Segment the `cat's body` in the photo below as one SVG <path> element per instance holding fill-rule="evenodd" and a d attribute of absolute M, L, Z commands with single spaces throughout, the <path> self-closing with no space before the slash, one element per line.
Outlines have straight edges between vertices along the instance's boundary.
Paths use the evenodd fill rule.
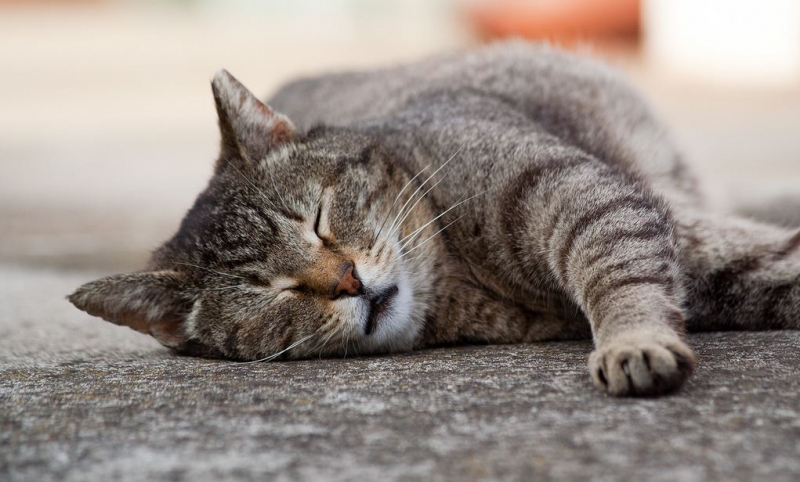
<path fill-rule="evenodd" d="M 574 162 L 603 163 L 623 176 L 634 176 L 644 184 L 655 182 L 685 203 L 696 202 L 694 187 L 661 126 L 651 119 L 647 108 L 616 72 L 593 62 L 568 56 L 558 50 L 521 43 L 505 44 L 468 55 L 442 56 L 419 64 L 380 71 L 337 74 L 291 83 L 270 99 L 269 104 L 292 119 L 302 131 L 318 125 L 343 126 L 377 136 L 411 175 L 429 164 L 434 171 L 448 161 L 441 182 L 427 195 L 433 210 L 440 213 L 466 198 L 478 196 L 442 218 L 442 226 L 463 216 L 443 233 L 450 254 L 446 263 L 458 281 L 442 288 L 434 320 L 453 318 L 446 313 L 465 310 L 466 300 L 501 297 L 525 318 L 525 335 L 491 341 L 529 341 L 590 334 L 585 317 L 555 278 L 544 256 L 523 267 L 518 249 L 545 251 L 545 246 L 517 247 L 524 224 L 520 219 L 521 192 L 547 172 L 555 172 Z M 594 195 L 595 173 L 589 173 L 578 182 L 585 183 L 584 202 L 603 202 L 603 197 Z M 551 201 L 536 208 L 542 222 L 565 207 Z M 557 331 L 548 323 L 528 323 L 537 313 L 559 318 Z M 469 313 L 476 321 L 502 315 L 489 313 Z M 494 330 L 488 337 L 500 337 L 500 330 Z M 433 339 L 433 343 L 452 342 L 448 339 Z M 443 329 L 457 327 L 451 320 Z M 446 301 L 451 295 L 456 297 L 454 304 Z M 563 202 L 573 203 L 566 195 Z"/>
<path fill-rule="evenodd" d="M 731 329 L 798 328 L 800 301 L 800 236 L 792 231 L 710 212 L 675 147 L 647 107 L 616 73 L 593 62 L 543 47 L 512 43 L 381 71 L 332 75 L 290 83 L 269 102 L 296 124 L 264 107 L 227 74 L 217 74 L 214 85 L 223 136 L 222 154 L 214 178 L 174 238 L 155 254 L 148 272 L 109 278 L 84 286 L 70 298 L 80 307 L 114 322 L 135 327 L 182 351 L 253 360 L 279 353 L 289 357 L 387 352 L 454 343 L 505 343 L 593 337 L 597 347 L 589 361 L 594 383 L 613 394 L 657 394 L 680 386 L 691 371 L 694 357 L 682 339 L 687 320 L 689 329 Z"/>

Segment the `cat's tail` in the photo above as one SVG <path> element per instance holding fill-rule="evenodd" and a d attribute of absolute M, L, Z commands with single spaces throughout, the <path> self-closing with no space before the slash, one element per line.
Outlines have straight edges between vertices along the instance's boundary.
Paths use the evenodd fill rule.
<path fill-rule="evenodd" d="M 800 229 L 785 227 L 718 212 L 695 211 L 680 213 L 676 226 L 676 234 L 682 247 L 681 256 L 686 279 L 688 328 L 693 331 L 787 329 L 800 329 L 800 240 Z M 789 201 L 779 203 L 780 210 L 769 209 L 752 212 L 790 223 L 798 217 L 788 209 Z M 800 201 L 792 206 L 800 207 Z"/>

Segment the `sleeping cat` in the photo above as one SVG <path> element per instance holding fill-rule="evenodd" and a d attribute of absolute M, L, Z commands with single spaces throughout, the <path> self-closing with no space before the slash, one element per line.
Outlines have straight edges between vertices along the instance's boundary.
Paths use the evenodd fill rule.
<path fill-rule="evenodd" d="M 594 385 L 613 395 L 654 395 L 678 389 L 692 372 L 695 357 L 683 338 L 686 330 L 798 328 L 800 300 L 800 232 L 709 211 L 681 155 L 648 108 L 616 72 L 594 62 L 547 47 L 514 42 L 384 70 L 335 74 L 290 83 L 265 105 L 224 70 L 211 82 L 221 130 L 221 150 L 212 179 L 182 222 L 176 235 L 155 252 L 145 271 L 108 277 L 84 285 L 68 298 L 83 311 L 154 336 L 160 343 L 186 354 L 248 360 L 397 352 L 432 346 L 477 343 L 512 343 L 593 337 L 595 348 L 588 361 Z"/>

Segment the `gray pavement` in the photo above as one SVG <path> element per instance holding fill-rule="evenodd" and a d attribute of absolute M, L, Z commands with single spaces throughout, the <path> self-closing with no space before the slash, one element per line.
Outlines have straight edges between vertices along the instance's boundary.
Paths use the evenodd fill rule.
<path fill-rule="evenodd" d="M 800 468 L 800 332 L 727 333 L 695 335 L 689 339 L 698 356 L 698 372 L 680 394 L 659 399 L 612 399 L 593 391 L 585 366 L 591 343 L 573 342 L 440 349 L 388 357 L 365 357 L 242 365 L 229 362 L 177 357 L 142 335 L 89 317 L 68 307 L 62 295 L 93 275 L 4 267 L 0 300 L 0 480 L 60 481 L 157 480 L 191 481 L 242 480 L 667 480 L 798 480 Z"/>

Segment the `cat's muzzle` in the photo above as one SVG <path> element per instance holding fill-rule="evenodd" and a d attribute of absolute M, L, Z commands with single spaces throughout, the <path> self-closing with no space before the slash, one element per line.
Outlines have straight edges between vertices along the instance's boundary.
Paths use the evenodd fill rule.
<path fill-rule="evenodd" d="M 399 289 L 396 284 L 372 294 L 368 299 L 369 303 L 369 311 L 365 328 L 365 335 L 371 335 L 377 327 L 380 316 L 389 309 L 393 300 L 397 296 Z"/>

